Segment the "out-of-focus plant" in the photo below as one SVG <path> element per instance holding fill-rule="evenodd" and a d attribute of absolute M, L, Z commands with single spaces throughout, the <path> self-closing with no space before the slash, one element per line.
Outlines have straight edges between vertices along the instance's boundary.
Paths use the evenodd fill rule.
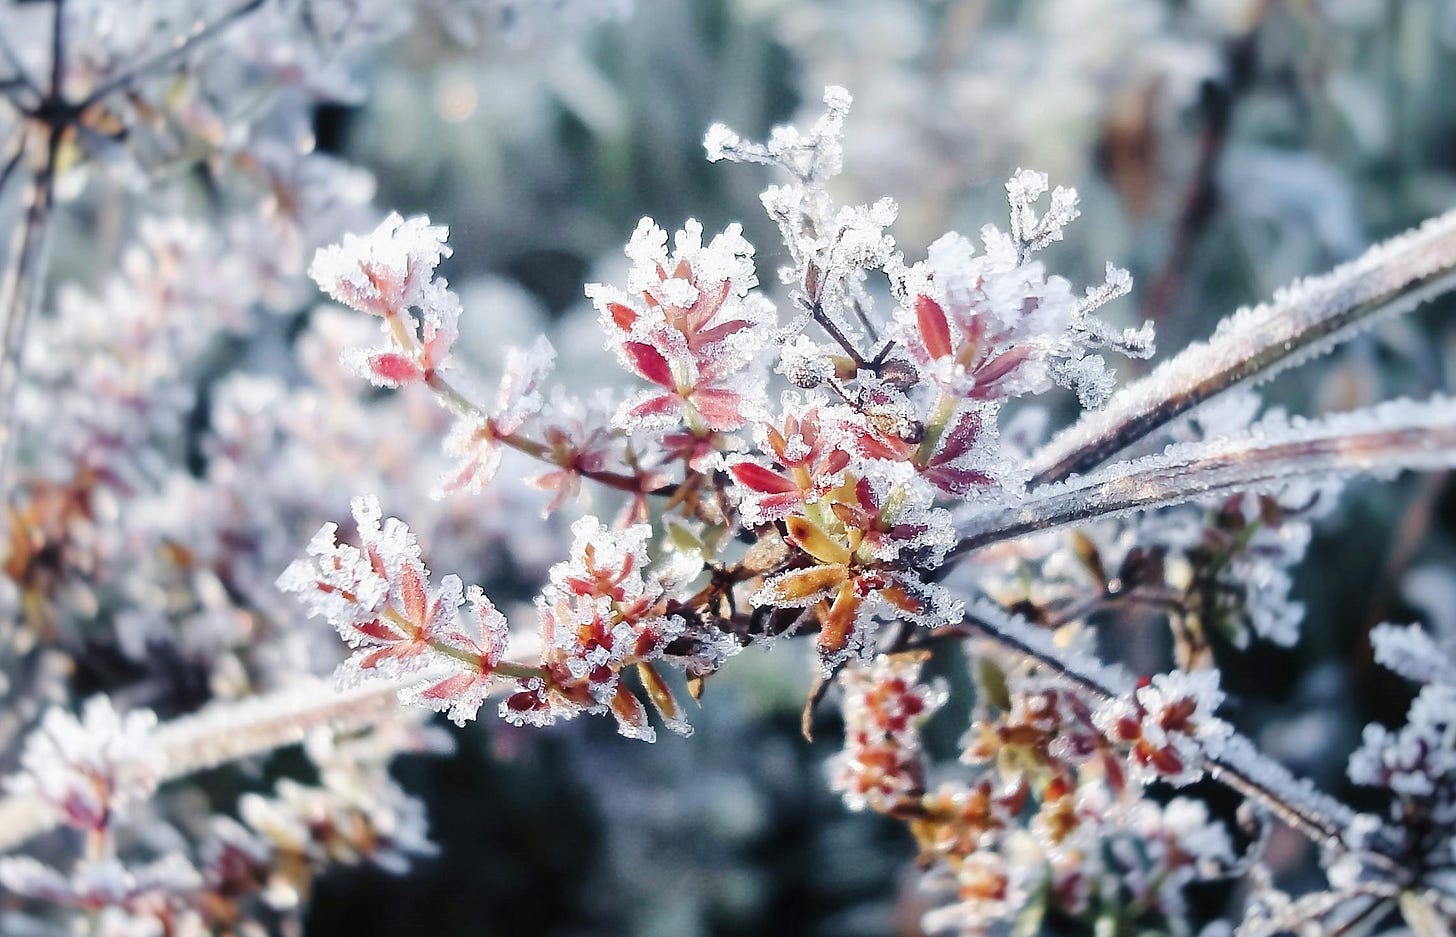
<path fill-rule="evenodd" d="M 0 7 L 0 85 L 14 145 L 8 171 L 28 182 L 5 291 L 4 470 L 9 476 L 7 672 L 14 774 L 0 806 L 0 844 L 7 852 L 58 825 L 74 834 L 0 863 L 0 884 L 39 916 L 67 910 L 98 934 L 250 934 L 297 924 L 317 875 L 331 865 L 369 863 L 394 872 L 431 851 L 423 809 L 386 772 L 396 753 L 443 749 L 423 710 L 468 724 L 488 702 L 513 726 L 543 726 L 600 713 L 630 739 L 691 730 L 691 698 L 707 705 L 741 651 L 804 637 L 818 660 L 802 727 L 837 693 L 845 738 L 827 773 L 847 807 L 902 822 L 919 856 L 931 930 L 961 933 L 1208 933 L 1358 932 L 1400 917 L 1419 936 L 1446 934 L 1456 909 L 1455 658 L 1435 632 L 1384 625 L 1372 634 L 1377 661 L 1420 687 L 1402 728 L 1370 727 L 1348 766 L 1352 783 L 1382 790 L 1389 809 L 1362 813 L 1298 779 L 1227 720 L 1221 674 L 1251 642 L 1294 645 L 1302 620 L 1290 573 L 1344 482 L 1456 464 L 1456 409 L 1442 396 L 1305 419 L 1263 407 L 1258 384 L 1450 289 L 1456 277 L 1456 220 L 1447 214 L 1224 320 L 1212 334 L 1119 389 L 1104 356 L 1151 357 L 1152 327 L 1114 328 L 1099 313 L 1131 291 L 1131 276 L 1114 266 L 1086 289 L 1049 271 L 1080 202 L 1041 173 L 1019 169 L 1006 185 L 1009 224 L 932 237 L 888 199 L 839 202 L 850 94 L 831 86 L 810 129 L 777 128 L 760 144 L 716 124 L 704 140 L 710 160 L 762 164 L 781 178 L 761 195 L 784 262 L 777 289 L 762 286 L 743 226 L 637 224 L 620 281 L 587 286 L 602 347 L 625 374 L 586 394 L 579 374 L 552 381 L 556 353 L 546 336 L 506 353 L 498 379 L 483 381 L 467 361 L 473 311 L 437 272 L 451 252 L 445 228 L 392 214 L 366 235 L 367 217 L 368 177 L 310 151 L 312 107 L 352 92 L 347 54 L 401 33 L 411 12 L 395 4 L 252 2 L 147 6 L 127 22 L 108 4 L 52 1 Z M 53 316 L 35 321 L 57 199 L 123 180 L 180 205 L 196 194 L 165 170 L 204 165 L 212 215 L 143 221 L 114 274 L 57 293 Z M 1243 44 L 1271 13 L 1257 3 L 1204 38 L 1130 44 L 1148 55 L 1059 62 L 1095 84 L 1164 82 L 1176 105 L 1218 70 L 1204 46 Z M 170 803 L 163 783 L 302 741 L 314 777 L 278 780 L 222 808 Z M 488 43 L 498 28 L 533 37 L 617 4 L 429 3 L 414 11 L 459 38 Z M 1289 897 L 1265 856 L 1281 827 L 1314 843 L 1328 887 Z M 251 356 L 291 347 L 308 385 L 243 370 L 212 382 L 209 369 L 247 334 Z M 298 308 L 302 268 L 344 309 L 316 309 L 295 335 L 256 340 L 257 311 Z M 487 597 L 494 563 L 545 576 L 527 608 Z M 922 137 L 923 109 L 871 117 L 882 142 Z M 551 520 L 590 496 L 561 560 L 547 568 Z M 1210 880 L 1245 883 L 1240 906 L 1212 912 L 1192 895 Z M 316 678 L 342 655 L 299 610 L 330 624 L 351 648 L 335 689 Z M 971 719 L 953 754 L 927 735 L 957 704 Z M 1084 414 L 1049 435 L 1043 402 L 1076 398 Z M 941 206 L 947 182 L 914 172 L 917 204 Z M 948 4 L 942 43 L 978 31 Z M 1123 654 L 1106 635 L 1145 628 L 1150 639 Z M 1145 4 L 1147 37 L 1171 34 L 1157 4 Z M 1115 124 L 1092 100 L 1072 128 Z M 1130 205 L 1139 190 L 1126 161 L 1112 168 Z M 1174 19 L 1180 28 L 1219 19 L 1203 9 Z M 527 494 L 494 482 L 517 473 Z"/>
<path fill-rule="evenodd" d="M 317 516 L 344 512 L 361 468 L 378 491 L 413 478 L 415 452 L 442 427 L 420 399 L 378 397 L 336 376 L 338 348 L 358 342 L 358 323 L 320 309 L 286 337 L 289 320 L 314 302 L 303 273 L 316 248 L 373 219 L 370 175 L 315 150 L 313 121 L 320 105 L 360 99 L 368 52 L 419 22 L 487 43 L 553 22 L 571 25 L 621 12 L 622 4 L 551 3 L 517 17 L 508 3 L 416 4 L 260 0 L 127 4 L 60 0 L 0 4 L 0 191 L 21 189 L 0 301 L 4 324 L 0 379 L 0 473 L 5 481 L 0 743 L 13 797 L 1 822 L 12 841 L 60 822 L 80 835 L 43 840 L 32 856 L 0 861 L 1 930 L 43 932 L 81 920 L 102 934 L 251 934 L 299 928 L 316 876 L 333 866 L 369 864 L 398 873 L 432 851 L 422 805 L 394 782 L 388 769 L 398 753 L 447 751 L 451 741 L 415 717 L 369 708 L 376 695 L 340 699 L 316 677 L 338 663 L 337 645 L 305 626 L 273 582 Z M 467 525 L 460 501 L 436 503 L 420 492 L 421 526 L 447 557 L 485 548 L 498 562 L 532 569 L 540 538 L 504 540 L 510 515 L 535 517 L 537 506 L 507 495 L 487 525 Z M 305 741 L 305 767 L 221 785 L 221 800 L 153 795 L 159 783 Z M 75 218 L 97 218 L 87 257 L 48 249 Z M 224 723 L 195 712 L 226 701 Z M 236 706 L 253 714 L 240 732 Z"/>

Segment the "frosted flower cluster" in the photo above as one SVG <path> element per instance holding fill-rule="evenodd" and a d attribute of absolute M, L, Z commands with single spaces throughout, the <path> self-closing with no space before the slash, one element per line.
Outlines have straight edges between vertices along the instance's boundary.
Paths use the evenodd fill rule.
<path fill-rule="evenodd" d="M 1161 778 L 1175 785 L 1186 785 L 1201 778 L 1206 757 L 1218 755 L 1231 728 L 1214 714 L 1223 698 L 1216 671 L 1158 674 L 1137 689 L 1131 701 L 1118 700 L 1096 713 L 1098 725 L 1118 742 L 1131 745 L 1134 765 L 1139 775 Z"/>
<path fill-rule="evenodd" d="M 1413 833 L 1407 847 L 1434 868 L 1447 870 L 1438 879 L 1439 890 L 1431 900 L 1447 912 L 1456 907 L 1456 878 L 1449 873 L 1456 851 L 1456 751 L 1456 655 L 1438 645 L 1429 633 L 1415 626 L 1399 627 L 1387 624 L 1375 628 L 1371 636 L 1377 660 L 1420 687 L 1402 726 L 1393 731 L 1375 723 L 1365 728 L 1360 747 L 1349 756 L 1348 775 L 1355 784 L 1387 789 L 1396 799 L 1391 808 L 1392 819 L 1418 818 L 1414 828 L 1432 831 L 1424 836 Z"/>
<path fill-rule="evenodd" d="M 333 298 L 355 310 L 379 316 L 390 343 L 382 347 L 345 350 L 344 360 L 349 369 L 379 386 L 396 387 L 415 381 L 424 381 L 446 366 L 457 335 L 461 304 L 446 282 L 433 274 L 441 259 L 449 255 L 447 228 L 430 225 L 426 217 L 407 221 L 392 213 L 368 237 L 347 236 L 343 243 L 320 250 L 310 266 L 309 275 Z M 419 325 L 411 318 L 411 309 L 418 309 Z"/>
<path fill-rule="evenodd" d="M 716 125 L 704 141 L 710 159 L 767 165 L 786 177 L 761 199 L 786 248 L 782 301 L 769 301 L 738 224 L 710 238 L 690 219 L 674 234 L 644 218 L 629 237 L 626 287 L 587 286 L 607 350 L 644 388 L 590 405 L 549 388 L 550 346 L 510 353 L 497 401 L 484 407 L 428 353 L 434 271 L 447 247 L 428 221 L 391 219 L 376 234 L 319 255 L 315 278 L 346 306 L 384 318 L 407 381 L 366 373 L 375 384 L 421 384 L 459 421 L 446 449 L 465 460 L 451 488 L 484 492 L 506 448 L 538 460 L 556 511 L 589 483 L 614 493 L 622 508 L 612 522 L 591 514 L 575 522 L 569 558 L 553 567 L 535 603 L 534 637 L 511 634 L 482 592 L 471 590 L 472 628 L 455 628 L 462 587 L 452 576 L 431 587 L 415 541 L 369 508 L 358 519 L 362 548 L 338 544 L 330 526 L 280 582 L 366 649 L 360 672 L 399 659 L 411 675 L 399 697 L 469 719 L 492 692 L 508 722 L 543 726 L 589 712 L 611 716 L 624 736 L 653 739 L 655 721 L 685 731 L 678 679 L 694 698 L 741 647 L 812 633 L 820 670 L 803 722 L 809 732 L 820 696 L 839 686 L 847 740 L 829 772 L 850 809 L 881 812 L 908 825 L 937 901 L 926 926 L 971 935 L 1052 913 L 1090 921 L 1123 914 L 1185 933 L 1192 924 L 1184 887 L 1258 861 L 1235 855 L 1226 820 L 1196 796 L 1150 801 L 1149 788 L 1217 779 L 1327 848 L 1338 880 L 1340 850 L 1358 848 L 1374 895 L 1407 854 L 1425 848 L 1378 824 L 1354 847 L 1343 832 L 1358 816 L 1266 758 L 1222 716 L 1214 632 L 1241 648 L 1250 634 L 1291 644 L 1300 615 L 1287 569 L 1305 550 L 1312 520 L 1348 476 L 1448 466 L 1456 449 L 1449 402 L 1440 399 L 1307 421 L 1275 412 L 1256 422 L 1257 398 L 1218 393 L 1330 344 L 1331 320 L 1373 306 L 1370 296 L 1333 288 L 1290 313 L 1240 336 L 1225 330 L 1121 392 L 1104 355 L 1151 356 L 1151 327 L 1114 328 L 1096 314 L 1131 288 L 1127 273 L 1108 265 L 1103 282 L 1078 292 L 1042 260 L 1079 214 L 1076 193 L 1022 169 L 1006 184 L 1009 226 L 938 238 L 911 264 L 892 234 L 896 204 L 839 205 L 825 185 L 841 171 L 849 93 L 828 88 L 824 115 L 806 132 L 779 127 L 761 144 Z M 1352 776 L 1429 800 L 1444 772 L 1443 690 L 1426 688 L 1401 735 L 1371 729 Z M 918 728 L 947 698 L 943 684 L 918 677 L 937 641 L 966 638 L 976 704 L 954 773 L 933 765 Z M 1095 613 L 1138 609 L 1170 628 L 1175 668 L 1138 681 L 1096 656 Z M 1411 268 L 1383 282 L 1398 297 L 1455 260 L 1441 220 L 1376 251 Z M 1090 412 L 1045 442 L 1020 397 L 1070 389 Z M 1381 659 L 1420 657 L 1381 636 Z M 1159 439 L 1172 445 L 1153 456 L 1122 455 Z M 1358 263 L 1328 275 L 1333 285 L 1363 268 Z M 1002 430 L 1002 413 L 1014 400 L 1020 414 Z"/>
<path fill-rule="evenodd" d="M 423 805 L 388 777 L 398 754 L 441 750 L 439 736 L 390 706 L 339 705 L 314 682 L 341 659 L 337 638 L 304 622 L 274 581 L 321 518 L 346 516 L 352 485 L 407 493 L 412 521 L 442 560 L 473 552 L 533 569 L 548 565 L 519 520 L 538 516 L 536 499 L 496 497 L 489 518 L 465 528 L 462 509 L 415 493 L 416 472 L 447 469 L 429 450 L 442 424 L 403 394 L 385 398 L 338 374 L 339 356 L 395 384 L 419 384 L 400 360 L 336 314 L 300 315 L 317 295 L 303 275 L 317 249 L 376 222 L 371 175 L 315 151 L 318 104 L 358 98 L 360 53 L 400 35 L 422 3 L 192 1 L 131 3 L 0 3 L 0 183 L 15 229 L 4 289 L 4 374 L 0 381 L 6 491 L 0 740 L 10 753 L 0 825 L 7 854 L 54 826 L 74 828 L 36 840 L 32 855 L 0 857 L 1 931 L 147 937 L 301 930 L 317 877 L 336 865 L 370 863 L 400 874 L 431 850 Z M 388 227 L 363 247 L 369 268 L 320 267 L 360 301 L 409 300 L 419 363 L 441 366 L 453 340 L 453 295 L 433 275 L 429 225 Z M 504 644 L 503 620 L 477 592 L 450 599 L 449 583 L 430 594 L 437 619 L 465 603 L 441 645 L 482 661 Z M 296 742 L 312 727 L 304 781 L 233 770 L 212 802 L 167 781 Z M 375 550 L 399 560 L 378 603 L 417 612 L 410 574 L 429 575 L 397 555 L 377 522 Z M 332 607 L 336 618 L 374 603 L 375 571 L 339 563 L 329 582 L 362 590 Z M 456 680 L 445 708 L 463 706 L 470 689 Z"/>
<path fill-rule="evenodd" d="M 943 680 L 926 685 L 918 682 L 923 659 L 885 656 L 866 666 L 859 666 L 846 670 L 842 682 L 846 748 L 829 762 L 830 788 L 840 792 L 851 810 L 873 809 L 878 812 L 892 814 L 925 792 L 918 727 L 946 702 L 947 693 Z"/>

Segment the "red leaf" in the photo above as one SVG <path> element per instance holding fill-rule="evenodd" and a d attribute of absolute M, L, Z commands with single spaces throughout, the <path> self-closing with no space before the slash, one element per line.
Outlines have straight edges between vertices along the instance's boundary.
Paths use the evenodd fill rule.
<path fill-rule="evenodd" d="M 789 493 L 798 491 L 797 486 L 790 480 L 760 465 L 750 462 L 743 462 L 732 466 L 729 471 L 741 485 L 763 493 Z"/>
<path fill-rule="evenodd" d="M 791 492 L 769 494 L 759 500 L 758 505 L 760 515 L 766 519 L 772 520 L 781 519 L 790 512 L 798 508 L 804 501 L 804 494 L 797 489 Z"/>
<path fill-rule="evenodd" d="M 973 374 L 977 389 L 977 396 L 981 397 L 988 396 L 985 391 L 996 382 L 1003 379 L 1013 372 L 1031 356 L 1031 349 L 1024 347 L 1014 347 L 999 355 L 984 362 Z"/>
<path fill-rule="evenodd" d="M 629 419 L 641 419 L 660 416 L 674 412 L 680 405 L 682 399 L 670 393 L 661 393 L 647 396 L 635 403 L 627 409 L 626 414 Z"/>
<path fill-rule="evenodd" d="M 422 652 L 423 646 L 408 644 L 393 644 L 373 651 L 361 659 L 358 666 L 362 670 L 376 669 L 387 660 L 406 660 L 417 655 Z"/>
<path fill-rule="evenodd" d="M 958 415 L 952 428 L 944 436 L 940 445 L 931 461 L 934 464 L 951 462 L 968 452 L 972 447 L 982 431 L 982 414 L 974 409 L 965 409 Z"/>
<path fill-rule="evenodd" d="M 887 437 L 870 428 L 851 424 L 850 429 L 860 454 L 866 457 L 894 461 L 908 461 L 913 457 L 916 447 L 901 440 Z"/>
<path fill-rule="evenodd" d="M 938 359 L 950 355 L 953 350 L 948 322 L 944 310 L 935 300 L 928 296 L 921 295 L 916 298 L 915 309 L 919 330 L 927 351 L 932 358 Z"/>
<path fill-rule="evenodd" d="M 375 641 L 386 644 L 400 641 L 401 637 L 397 630 L 379 619 L 376 619 L 368 622 L 360 623 L 354 625 L 355 630 Z"/>
<path fill-rule="evenodd" d="M 396 352 L 385 352 L 371 355 L 368 360 L 368 366 L 373 375 L 380 380 L 393 385 L 399 385 L 422 379 L 424 374 L 410 357 Z"/>
<path fill-rule="evenodd" d="M 737 392 L 722 388 L 704 388 L 694 392 L 691 396 L 691 400 L 711 429 L 719 431 L 727 431 L 739 428 L 747 421 L 741 410 L 742 398 Z"/>
<path fill-rule="evenodd" d="M 631 359 L 638 374 L 645 379 L 661 386 L 671 388 L 675 386 L 672 376 L 670 363 L 655 347 L 641 342 L 627 342 L 624 347 Z"/>
<path fill-rule="evenodd" d="M 638 313 L 630 307 L 620 303 L 608 303 L 607 308 L 616 326 L 623 331 L 629 331 L 638 317 Z"/>
<path fill-rule="evenodd" d="M 694 348 L 701 348 L 718 343 L 732 335 L 749 327 L 750 323 L 745 320 L 730 320 L 717 326 L 698 332 L 691 336 L 690 340 Z"/>
<path fill-rule="evenodd" d="M 400 589 L 404 615 L 417 628 L 423 627 L 426 617 L 427 598 L 422 571 L 413 563 L 405 563 L 400 576 Z"/>
<path fill-rule="evenodd" d="M 462 673 L 446 678 L 420 692 L 421 698 L 441 700 L 453 699 L 465 693 L 480 678 L 480 674 Z"/>
<path fill-rule="evenodd" d="M 952 495 L 964 495 L 975 487 L 984 487 L 994 484 L 994 479 L 986 473 L 977 470 L 949 465 L 933 465 L 921 473 L 923 478 L 938 489 Z"/>

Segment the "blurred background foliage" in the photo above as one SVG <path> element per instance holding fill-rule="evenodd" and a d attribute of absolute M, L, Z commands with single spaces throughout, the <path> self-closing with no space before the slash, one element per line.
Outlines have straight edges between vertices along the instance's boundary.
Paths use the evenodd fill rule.
<path fill-rule="evenodd" d="M 1219 317 L 1456 203 L 1456 4 L 1435 0 L 638 0 L 621 18 L 562 36 L 534 22 L 465 47 L 429 19 L 371 63 L 371 95 L 359 107 L 323 109 L 315 119 L 319 145 L 377 174 L 377 205 L 449 224 L 456 253 L 445 270 L 465 296 L 464 341 L 487 368 L 508 345 L 557 320 L 566 381 L 600 382 L 601 347 L 580 290 L 583 281 L 620 279 L 622 244 L 642 214 L 674 227 L 691 215 L 711 229 L 742 219 L 768 285 L 783 255 L 756 199 L 767 177 L 751 168 L 707 164 L 701 134 L 715 120 L 753 137 L 815 108 L 825 83 L 843 84 L 855 94 L 840 194 L 860 202 L 891 194 L 902 206 L 896 237 L 912 261 L 946 228 L 971 232 L 1004 215 L 1002 181 L 1023 164 L 1081 190 L 1083 217 L 1054 260 L 1080 280 L 1099 279 L 1104 260 L 1131 268 L 1138 286 L 1119 311 L 1126 321 L 1155 317 L 1164 355 L 1209 332 Z M 428 803 L 442 854 L 403 881 L 365 870 L 333 874 L 314 897 L 312 935 L 702 935 L 917 934 L 905 863 L 912 851 L 894 827 L 848 813 L 825 791 L 819 763 L 838 743 L 828 719 L 812 745 L 798 737 L 798 714 L 811 670 L 804 656 L 745 653 L 710 686 L 691 739 L 667 737 L 651 748 L 620 739 L 596 720 L 529 737 L 489 720 L 460 734 L 457 757 L 404 760 L 397 774 Z M 1375 622 L 1456 615 L 1452 563 L 1456 502 L 1445 474 L 1356 487 L 1320 529 L 1294 593 L 1309 609 L 1298 647 L 1219 648 L 1236 720 L 1288 764 L 1359 804 L 1341 769 L 1365 719 L 1396 720 L 1406 707 L 1405 689 L 1371 665 L 1365 634 Z M 1453 347 L 1449 298 L 1274 383 L 1269 399 L 1305 414 L 1445 390 Z M 960 729 L 953 711 L 933 726 L 948 751 Z M 538 584 L 514 583 L 519 598 Z"/>

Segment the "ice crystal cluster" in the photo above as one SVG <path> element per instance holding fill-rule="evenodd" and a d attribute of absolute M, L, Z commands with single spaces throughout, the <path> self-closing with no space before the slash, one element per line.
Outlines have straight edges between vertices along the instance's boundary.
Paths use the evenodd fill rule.
<path fill-rule="evenodd" d="M 754 138 L 714 123 L 702 143 L 714 171 L 763 178 L 763 224 L 619 218 L 624 258 L 581 292 L 581 314 L 517 347 L 501 348 L 478 291 L 445 278 L 466 248 L 427 216 L 372 213 L 370 177 L 314 150 L 317 107 L 363 96 L 369 51 L 415 27 L 517 55 L 625 10 L 620 2 L 189 2 L 185 3 L 0 2 L 0 184 L 24 180 L 11 265 L 0 287 L 0 477 L 7 489 L 0 633 L 6 782 L 0 804 L 0 931 L 142 937 L 298 933 L 317 879 L 335 866 L 368 865 L 399 876 L 436 851 L 426 806 L 389 773 L 397 756 L 448 751 L 434 712 L 463 727 L 494 711 L 498 752 L 532 744 L 544 728 L 596 715 L 630 741 L 709 726 L 739 667 L 805 650 L 802 733 L 825 735 L 824 711 L 837 706 L 843 739 L 824 771 L 843 811 L 887 817 L 916 852 L 917 920 L 926 934 L 1336 934 L 1403 926 L 1418 937 L 1449 935 L 1456 904 L 1456 646 L 1442 624 L 1375 626 L 1372 658 L 1411 696 L 1402 720 L 1368 725 L 1347 760 L 1359 810 L 1287 769 L 1240 710 L 1238 663 L 1256 644 L 1295 647 L 1307 625 L 1293 572 L 1347 483 L 1456 468 L 1456 403 L 1439 395 L 1305 417 L 1264 405 L 1261 384 L 1456 286 L 1456 214 L 1448 213 L 1237 313 L 1152 368 L 1154 325 L 1130 321 L 1131 274 L 1103 258 L 1083 278 L 1068 245 L 1099 245 L 1074 188 L 1027 167 L 1009 172 L 995 220 L 967 231 L 926 231 L 948 182 L 925 175 L 900 198 L 856 195 L 882 166 L 922 158 L 846 144 L 867 110 L 885 143 L 1003 98 L 1030 73 L 1164 88 L 1142 119 L 1165 124 L 1219 68 L 1207 46 L 1238 44 L 1255 26 L 1213 3 L 1176 18 L 1188 35 L 1121 55 L 1048 62 L 992 32 L 994 81 L 944 52 L 939 88 L 888 118 L 899 83 L 870 89 L 867 109 L 831 85 L 811 120 Z M 144 191 L 157 209 L 96 249 L 114 268 L 46 293 L 47 245 L 64 212 L 95 213 Z M 648 787 L 617 764 L 588 785 L 619 840 L 650 822 L 625 816 Z M 1322 884 L 1275 875 L 1296 836 L 1315 846 Z M 1096 3 L 1095 10 L 1141 11 L 1137 35 L 1161 34 L 1163 17 L 1143 2 Z M 1089 20 L 1066 4 L 1039 4 L 1063 30 Z M 607 126 L 612 108 L 586 94 L 572 105 Z M 173 783 L 241 762 L 222 785 Z M 1015 114 L 1032 123 L 1053 103 L 1033 96 Z M 584 323 L 594 337 L 586 356 L 565 335 Z M 301 742 L 292 767 L 262 756 Z M 573 757 L 599 767 L 622 745 Z M 947 13 L 944 49 L 968 27 Z M 770 21 L 796 21 L 772 2 L 756 9 Z"/>

